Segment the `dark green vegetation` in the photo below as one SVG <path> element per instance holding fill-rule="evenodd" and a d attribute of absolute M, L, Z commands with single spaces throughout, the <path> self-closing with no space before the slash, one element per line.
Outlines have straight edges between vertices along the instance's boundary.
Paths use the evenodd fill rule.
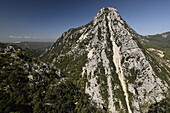
<path fill-rule="evenodd" d="M 13 43 L 11 44 L 16 45 L 21 48 L 25 50 L 26 52 L 35 57 L 38 57 L 45 52 L 45 50 L 51 46 L 52 43 L 53 45 L 53 42 L 21 42 L 19 43 Z"/>
<path fill-rule="evenodd" d="M 150 106 L 149 109 L 148 113 L 170 113 L 170 98 L 167 98 L 163 100 Z"/>
<path fill-rule="evenodd" d="M 1 49 L 6 48 L 6 44 L 0 42 L 0 47 Z"/>
<path fill-rule="evenodd" d="M 82 91 L 72 82 L 65 77 L 61 76 L 59 71 L 53 66 L 44 63 L 30 56 L 24 52 L 20 50 L 16 50 L 11 46 L 3 52 L 0 52 L 0 113 L 7 113 L 11 112 L 20 113 L 73 113 L 90 113 L 99 112 L 97 113 L 103 112 L 99 109 L 95 108 L 89 100 L 89 96 Z"/>

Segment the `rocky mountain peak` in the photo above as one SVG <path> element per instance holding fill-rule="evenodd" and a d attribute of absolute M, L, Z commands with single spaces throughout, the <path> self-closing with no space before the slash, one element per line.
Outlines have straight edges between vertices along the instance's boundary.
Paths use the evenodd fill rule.
<path fill-rule="evenodd" d="M 65 32 L 43 56 L 45 60 L 49 61 L 55 65 L 72 80 L 90 96 L 92 102 L 96 103 L 97 107 L 105 109 L 109 112 L 114 113 L 118 113 L 120 112 L 125 113 L 130 112 L 128 113 L 136 112 L 134 113 L 146 112 L 149 105 L 160 101 L 166 97 L 164 94 L 166 93 L 169 87 L 169 74 L 163 67 L 159 66 L 159 63 L 148 54 L 146 50 L 142 47 L 139 40 L 140 36 L 123 20 L 115 8 L 102 8 L 97 14 L 94 18 L 94 20 L 88 24 Z"/>
<path fill-rule="evenodd" d="M 101 10 L 97 13 L 96 17 L 100 17 L 102 15 L 106 14 L 119 15 L 117 11 L 117 9 L 109 7 L 107 7 L 100 9 Z"/>
<path fill-rule="evenodd" d="M 123 20 L 117 10 L 117 9 L 109 7 L 105 7 L 107 8 L 102 8 L 97 14 L 94 18 L 94 23 L 93 21 L 94 25 L 101 23 L 99 22 L 105 22 L 103 21 L 107 22 L 110 21 L 114 22 L 114 24 L 118 23 L 119 21 L 122 25 L 124 23 Z"/>

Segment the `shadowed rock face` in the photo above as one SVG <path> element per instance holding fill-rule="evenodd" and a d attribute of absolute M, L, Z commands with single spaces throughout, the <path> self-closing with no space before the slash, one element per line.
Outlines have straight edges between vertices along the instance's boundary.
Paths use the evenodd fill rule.
<path fill-rule="evenodd" d="M 102 8 L 97 14 L 92 21 L 88 24 L 75 29 L 71 29 L 63 34 L 49 49 L 41 58 L 50 62 L 55 65 L 62 70 L 64 74 L 69 75 L 68 77 L 72 80 L 83 90 L 90 95 L 91 101 L 95 102 L 98 107 L 103 108 L 107 108 L 107 111 L 114 113 L 118 112 L 130 113 L 135 112 L 135 113 L 147 111 L 150 104 L 160 101 L 166 97 L 165 95 L 169 88 L 169 77 L 170 73 L 165 70 L 163 66 L 158 63 L 155 59 L 153 59 L 141 45 L 139 41 L 140 37 L 120 16 L 116 9 L 108 7 L 109 8 Z"/>

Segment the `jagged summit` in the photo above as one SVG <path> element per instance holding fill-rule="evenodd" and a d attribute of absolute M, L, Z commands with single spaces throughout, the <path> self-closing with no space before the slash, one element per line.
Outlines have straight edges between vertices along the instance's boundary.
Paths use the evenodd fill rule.
<path fill-rule="evenodd" d="M 130 113 L 135 112 L 133 113 L 147 112 L 149 105 L 160 101 L 165 98 L 170 85 L 169 78 L 170 73 L 154 59 L 150 56 L 146 50 L 142 47 L 139 40 L 140 36 L 123 20 L 115 8 L 102 8 L 97 14 L 94 18 L 94 20 L 88 24 L 75 29 L 72 29 L 64 33 L 43 56 L 43 59 L 55 65 L 66 75 L 80 87 L 85 93 L 89 94 L 92 101 L 99 107 L 107 110 L 107 112 L 116 113 L 125 113 L 129 112 Z"/>
<path fill-rule="evenodd" d="M 103 14 L 108 13 L 115 14 L 113 15 L 118 15 L 117 9 L 110 7 L 105 7 L 99 10 L 101 11 L 98 12 L 96 16 L 98 16 L 98 17 Z"/>
<path fill-rule="evenodd" d="M 105 7 L 107 8 L 102 8 L 97 14 L 94 18 L 94 23 L 93 21 L 94 25 L 97 24 L 99 24 L 97 23 L 103 21 L 101 20 L 110 21 L 115 21 L 115 23 L 119 21 L 119 22 L 123 24 L 124 23 L 123 20 L 119 14 L 117 10 L 117 9 L 109 7 Z"/>

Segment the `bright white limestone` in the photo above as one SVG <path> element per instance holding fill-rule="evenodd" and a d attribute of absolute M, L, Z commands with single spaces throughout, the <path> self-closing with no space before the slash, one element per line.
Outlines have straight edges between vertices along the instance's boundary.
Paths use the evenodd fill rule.
<path fill-rule="evenodd" d="M 101 103 L 103 103 L 103 101 L 101 97 L 100 90 L 100 86 L 97 82 L 97 77 L 92 77 L 94 78 L 88 79 L 90 80 L 86 83 L 86 88 L 85 93 L 87 93 L 92 97 L 93 101 L 97 103 L 99 107 L 103 108 L 102 107 Z M 89 84 L 88 85 L 88 83 L 89 81 Z M 91 86 L 87 86 L 89 85 L 90 85 Z"/>
<path fill-rule="evenodd" d="M 113 40 L 112 39 L 113 49 L 114 54 L 113 57 L 113 61 L 116 67 L 116 70 L 119 76 L 118 76 L 122 86 L 122 88 L 124 92 L 126 102 L 128 110 L 129 113 L 133 113 L 132 112 L 130 108 L 128 97 L 127 88 L 125 80 L 126 80 L 124 76 L 123 71 L 121 65 L 121 56 L 119 55 L 119 51 L 120 47 L 117 46 Z"/>
<path fill-rule="evenodd" d="M 164 52 L 160 50 L 152 48 L 149 48 L 146 50 L 156 52 L 157 55 L 162 58 L 164 57 Z"/>
<path fill-rule="evenodd" d="M 88 56 L 88 59 L 92 59 L 93 55 L 93 52 L 94 48 L 90 50 L 87 56 Z"/>
<path fill-rule="evenodd" d="M 107 38 L 106 33 L 106 27 L 105 16 L 104 18 L 100 24 L 95 27 L 91 30 L 91 33 L 95 35 L 91 42 L 90 42 L 88 47 L 90 48 L 92 47 L 94 48 L 90 49 L 87 55 L 87 56 L 89 60 L 85 67 L 83 67 L 83 73 L 81 74 L 85 74 L 85 70 L 87 71 L 88 81 L 89 83 L 87 83 L 86 86 L 86 93 L 90 94 L 92 98 L 92 100 L 96 102 L 99 106 L 103 103 L 101 94 L 100 93 L 100 88 L 101 86 L 96 82 L 97 80 L 97 78 L 94 72 L 97 68 L 99 62 L 102 62 L 104 70 L 105 70 L 105 74 L 107 78 L 108 91 L 109 99 L 108 97 L 109 103 L 108 108 L 111 113 L 116 112 L 116 110 L 113 99 L 113 92 L 111 78 L 111 72 L 109 64 L 109 59 L 108 61 L 107 56 L 105 50 L 107 47 L 108 49 L 106 39 Z M 98 39 L 98 28 L 104 26 L 102 30 L 102 32 L 104 32 L 104 34 L 102 33 L 101 35 L 104 37 L 101 42 Z M 94 20 L 94 24 L 98 22 L 99 21 L 97 18 L 95 22 Z M 79 40 L 82 40 L 86 38 L 81 38 L 84 36 L 81 36 Z M 98 48 L 95 48 L 95 46 L 98 46 Z M 87 85 L 89 84 L 89 86 Z"/>
<path fill-rule="evenodd" d="M 28 79 L 31 80 L 33 80 L 33 75 L 28 75 Z"/>
<path fill-rule="evenodd" d="M 85 39 L 87 38 L 88 33 L 84 34 L 82 34 L 78 41 L 80 41 L 80 42 Z"/>
<path fill-rule="evenodd" d="M 162 36 L 163 38 L 167 38 L 168 36 L 168 34 L 163 34 Z"/>
<path fill-rule="evenodd" d="M 110 19 L 109 24 L 109 30 L 111 35 L 110 40 L 111 38 L 113 49 L 112 47 L 113 51 L 113 54 L 114 52 L 113 57 L 113 64 L 114 62 L 116 69 L 116 73 L 120 76 L 118 76 L 122 86 L 122 88 L 124 92 L 126 102 L 128 110 L 129 113 L 132 113 L 132 111 L 131 111 L 129 102 L 128 97 L 127 88 L 124 75 L 123 72 L 121 64 L 121 57 L 119 53 L 120 49 L 121 48 L 117 46 L 114 39 L 113 34 L 113 32 L 111 26 L 111 21 L 110 16 L 106 17 L 108 18 L 109 21 Z"/>
<path fill-rule="evenodd" d="M 89 94 L 94 102 L 100 107 L 102 108 L 103 107 L 102 104 L 104 103 L 102 99 L 102 97 L 100 93 L 100 84 L 97 83 L 97 81 L 98 77 L 95 74 L 96 69 L 97 71 L 97 66 L 98 62 L 102 62 L 101 61 L 100 59 L 97 59 L 101 56 L 97 53 L 95 52 L 98 51 L 94 48 L 92 48 L 89 52 L 87 56 L 89 60 L 86 64 L 84 68 L 83 66 L 83 73 L 81 74 L 85 74 L 85 70 L 87 72 L 87 76 L 88 82 L 86 84 L 85 92 Z M 97 39 L 95 39 L 94 38 L 93 43 L 96 43 L 97 41 Z"/>

